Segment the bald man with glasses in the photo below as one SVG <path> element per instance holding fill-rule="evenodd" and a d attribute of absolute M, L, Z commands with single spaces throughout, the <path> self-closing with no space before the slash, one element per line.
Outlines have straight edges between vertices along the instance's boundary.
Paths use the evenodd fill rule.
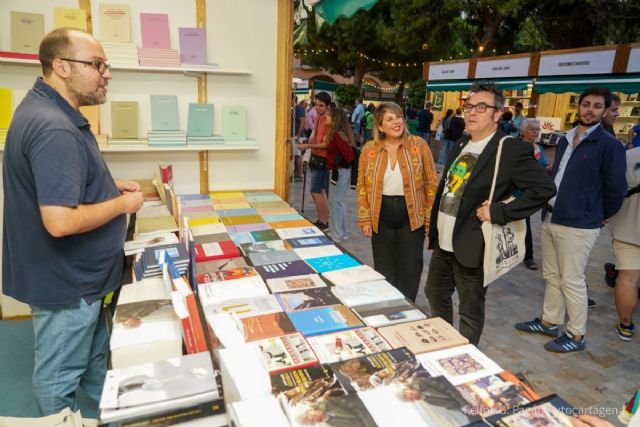
<path fill-rule="evenodd" d="M 54 30 L 45 36 L 40 45 L 39 56 L 43 72 L 17 108 L 8 132 L 4 153 L 4 218 L 2 283 L 5 294 L 31 306 L 35 340 L 35 361 L 32 389 L 43 415 L 54 414 L 65 408 L 77 409 L 76 392 L 79 386 L 94 400 L 99 401 L 105 377 L 107 337 L 102 302 L 104 297 L 121 286 L 124 260 L 123 250 L 126 228 L 126 214 L 134 213 L 142 206 L 143 196 L 137 183 L 112 179 L 87 120 L 79 111 L 79 107 L 103 104 L 106 100 L 107 88 L 111 76 L 102 45 L 87 32 L 63 28 Z"/>
<path fill-rule="evenodd" d="M 501 162 L 496 182 L 494 200 L 488 200 L 495 165 L 498 143 L 506 134 L 497 128 L 504 105 L 504 97 L 492 84 L 475 84 L 471 89 L 470 97 L 463 106 L 465 124 L 470 136 L 460 138 L 452 148 L 439 185 L 431 214 L 431 226 L 429 230 L 429 249 L 433 249 L 425 291 L 433 316 L 440 316 L 453 325 L 453 312 L 452 295 L 456 290 L 459 295 L 460 333 L 472 343 L 478 345 L 484 324 L 484 308 L 487 289 L 483 285 L 483 271 L 484 243 L 481 227 L 483 221 L 501 224 L 526 217 L 540 209 L 555 193 L 555 186 L 552 180 L 538 164 L 533 155 L 533 149 L 530 144 L 510 137 L 503 143 Z M 508 204 L 498 202 L 507 198 L 517 189 L 521 190 L 520 197 Z"/>

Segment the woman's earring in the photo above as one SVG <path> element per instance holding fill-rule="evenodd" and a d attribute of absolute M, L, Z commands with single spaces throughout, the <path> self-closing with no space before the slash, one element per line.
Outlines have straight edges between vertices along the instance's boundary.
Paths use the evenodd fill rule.
<path fill-rule="evenodd" d="M 379 135 L 381 138 L 385 137 L 385 134 L 382 130 L 381 132 L 380 130 Z"/>

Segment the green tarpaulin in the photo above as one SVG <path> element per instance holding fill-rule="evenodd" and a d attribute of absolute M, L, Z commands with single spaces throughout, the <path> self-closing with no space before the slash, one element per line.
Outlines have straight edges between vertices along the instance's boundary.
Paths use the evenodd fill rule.
<path fill-rule="evenodd" d="M 627 74 L 625 75 L 592 75 L 574 76 L 552 77 L 538 77 L 535 82 L 534 91 L 539 94 L 548 93 L 565 93 L 569 92 L 580 93 L 589 87 L 594 86 L 602 86 L 607 88 L 613 92 L 620 92 L 628 94 L 640 92 L 640 74 Z"/>
<path fill-rule="evenodd" d="M 335 92 L 336 89 L 338 85 L 337 83 L 314 80 L 313 87 L 315 92 L 322 91 L 328 91 Z"/>
<path fill-rule="evenodd" d="M 315 5 L 314 8 L 317 14 L 322 17 L 324 21 L 331 25 L 340 17 L 344 17 L 348 18 L 354 15 L 359 9 L 370 10 L 379 0 L 323 0 Z"/>
<path fill-rule="evenodd" d="M 477 81 L 489 81 L 495 83 L 498 89 L 505 90 L 503 89 L 514 90 L 527 90 L 528 85 L 532 83 L 532 78 L 513 78 L 511 79 L 494 79 L 496 80 L 489 79 L 467 80 L 452 80 L 430 81 L 426 82 L 427 90 L 433 92 L 460 91 L 468 91 L 473 83 Z"/>

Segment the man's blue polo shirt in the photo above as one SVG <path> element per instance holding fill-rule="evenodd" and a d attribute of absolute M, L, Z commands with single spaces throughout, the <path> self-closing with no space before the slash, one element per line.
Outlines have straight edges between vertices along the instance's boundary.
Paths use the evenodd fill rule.
<path fill-rule="evenodd" d="M 123 259 L 122 248 L 126 230 L 126 219 L 123 214 L 93 231 L 59 238 L 52 237 L 43 226 L 39 206 L 74 206 L 86 204 L 96 204 L 119 196 L 119 192 L 98 147 L 87 120 L 50 86 L 38 79 L 16 110 L 6 140 L 3 169 L 4 210 L 2 286 L 4 294 L 36 307 L 51 309 L 79 306 L 81 297 L 91 303 L 119 287 L 122 279 Z"/>

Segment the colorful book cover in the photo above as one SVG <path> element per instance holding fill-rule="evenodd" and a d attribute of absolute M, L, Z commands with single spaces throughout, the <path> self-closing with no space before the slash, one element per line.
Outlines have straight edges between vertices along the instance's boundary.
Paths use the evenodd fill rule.
<path fill-rule="evenodd" d="M 246 110 L 244 106 L 222 105 L 222 135 L 225 140 L 233 141 L 234 140 L 246 140 Z"/>
<path fill-rule="evenodd" d="M 263 315 L 250 317 L 242 319 L 244 330 L 244 336 L 246 342 L 267 338 L 280 336 L 296 332 L 295 328 L 285 313 L 272 313 Z"/>
<path fill-rule="evenodd" d="M 142 48 L 171 49 L 168 14 L 150 13 L 141 13 L 140 16 L 142 40 Z"/>
<path fill-rule="evenodd" d="M 256 214 L 252 215 L 245 215 L 226 217 L 222 216 L 221 219 L 222 223 L 228 226 L 252 224 L 264 223 L 262 217 Z"/>
<path fill-rule="evenodd" d="M 259 242 L 271 241 L 275 241 L 280 240 L 280 238 L 276 231 L 271 229 L 264 230 L 260 230 L 252 231 L 250 233 L 254 241 Z"/>
<path fill-rule="evenodd" d="M 152 131 L 175 130 L 180 130 L 179 122 L 178 103 L 176 95 L 150 95 L 151 117 Z"/>
<path fill-rule="evenodd" d="M 250 254 L 262 252 L 273 252 L 278 251 L 289 250 L 284 241 L 280 240 L 272 240 L 268 241 L 251 243 L 240 244 L 240 248 L 245 256 L 249 256 Z"/>
<path fill-rule="evenodd" d="M 213 120 L 214 108 L 213 104 L 204 104 L 190 103 L 189 106 L 188 115 L 187 136 L 198 136 L 207 137 L 213 135 Z"/>
<path fill-rule="evenodd" d="M 54 7 L 54 24 L 55 28 L 73 28 L 85 31 L 87 31 L 87 25 L 86 12 L 82 9 L 72 9 L 68 8 Z"/>
<path fill-rule="evenodd" d="M 342 250 L 340 250 L 337 246 L 333 245 L 314 246 L 305 248 L 294 248 L 293 251 L 302 259 L 310 259 L 323 257 L 338 256 L 343 254 Z"/>
<path fill-rule="evenodd" d="M 194 243 L 197 244 L 217 243 L 224 241 L 232 240 L 229 234 L 225 233 L 219 233 L 215 234 L 210 234 L 194 236 Z"/>
<path fill-rule="evenodd" d="M 574 425 L 570 419 L 570 414 L 574 414 L 574 407 L 557 395 L 553 394 L 522 407 L 520 406 L 514 407 L 505 413 L 496 414 L 485 419 L 486 423 L 493 426 L 504 427 L 536 426 L 555 427 L 570 427 Z"/>
<path fill-rule="evenodd" d="M 91 106 L 83 106 L 79 108 L 81 114 L 86 118 L 90 125 L 90 129 L 94 135 L 100 134 L 100 124 L 99 126 L 100 118 L 100 109 L 98 105 Z M 0 128 L 2 128 L 1 99 L 2 95 L 1 94 L 2 89 L 0 87 Z"/>
<path fill-rule="evenodd" d="M 228 280 L 232 280 L 254 276 L 258 275 L 253 267 L 238 267 L 236 268 L 231 268 L 214 272 L 207 272 L 199 274 L 196 273 L 196 283 L 200 284 L 224 281 Z"/>
<path fill-rule="evenodd" d="M 290 312 L 294 311 L 339 304 L 340 302 L 331 292 L 327 287 L 317 287 L 303 290 L 290 291 L 286 292 L 280 292 L 275 294 L 278 301 L 285 312 Z"/>
<path fill-rule="evenodd" d="M 276 396 L 281 393 L 285 393 L 297 388 L 298 387 L 306 387 L 307 384 L 317 380 L 330 380 L 333 382 L 337 382 L 337 378 L 329 366 L 330 365 L 316 365 L 309 367 L 290 370 L 276 374 L 271 374 L 270 378 L 272 387 L 272 394 Z"/>
<path fill-rule="evenodd" d="M 11 11 L 11 50 L 14 52 L 30 54 L 38 54 L 40 43 L 44 36 L 44 14 L 38 14 L 15 11 Z"/>
<path fill-rule="evenodd" d="M 419 309 L 407 301 L 405 298 L 400 299 L 381 301 L 350 307 L 367 325 L 378 328 L 384 326 L 426 319 L 426 315 Z"/>
<path fill-rule="evenodd" d="M 9 88 L 4 88 L 0 87 L 0 129 L 8 129 L 12 118 L 13 110 L 13 91 Z"/>
<path fill-rule="evenodd" d="M 112 129 L 111 138 L 118 139 L 139 139 L 139 107 L 137 101 L 111 101 L 111 120 Z"/>
<path fill-rule="evenodd" d="M 179 28 L 180 60 L 181 64 L 208 64 L 207 56 L 206 33 L 204 28 Z"/>
<path fill-rule="evenodd" d="M 319 362 L 313 351 L 303 336 L 299 333 L 295 333 L 286 335 L 258 340 L 256 342 L 270 374 L 274 374 L 293 369 L 299 369 L 319 364 Z"/>
<path fill-rule="evenodd" d="M 282 263 L 261 265 L 256 267 L 256 270 L 261 277 L 265 280 L 287 277 L 292 276 L 297 276 L 311 274 L 315 274 L 312 268 L 302 260 L 287 262 Z"/>
<path fill-rule="evenodd" d="M 297 330 L 305 336 L 311 336 L 355 328 L 365 326 L 352 311 L 342 304 L 335 305 L 291 312 L 288 315 Z"/>
<path fill-rule="evenodd" d="M 267 223 L 256 223 L 252 224 L 247 224 L 231 225 L 227 226 L 227 231 L 230 233 L 237 233 L 248 232 L 271 229 Z"/>
<path fill-rule="evenodd" d="M 269 221 L 270 226 L 275 229 L 282 228 L 309 227 L 313 225 L 311 222 L 305 219 L 293 219 L 295 220 L 275 221 Z"/>
<path fill-rule="evenodd" d="M 299 290 L 315 288 L 326 287 L 326 283 L 316 274 L 309 274 L 305 275 L 302 275 L 278 278 L 269 279 L 266 281 L 268 286 L 272 293 L 291 291 L 299 291 Z"/>
<path fill-rule="evenodd" d="M 387 350 L 393 351 L 391 346 L 372 328 L 368 327 L 364 327 L 315 336 L 307 338 L 309 343 L 322 363 L 332 363 L 357 358 L 366 355 L 376 353 Z"/>
<path fill-rule="evenodd" d="M 360 263 L 347 254 L 341 254 L 343 255 L 329 256 L 306 259 L 305 261 L 318 273 L 324 273 L 332 271 L 360 265 Z"/>
<path fill-rule="evenodd" d="M 104 4 L 100 3 L 100 19 L 101 41 L 131 43 L 131 16 L 129 6 L 124 4 Z"/>
<path fill-rule="evenodd" d="M 235 258 L 240 256 L 239 250 L 231 240 L 212 243 L 198 244 L 195 245 L 195 258 L 196 262 L 210 261 L 212 260 L 228 258 Z"/>
<path fill-rule="evenodd" d="M 429 352 L 417 355 L 418 359 L 427 370 L 434 376 L 438 376 L 443 375 L 449 382 L 455 386 L 487 376 L 497 374 L 504 370 L 472 344 L 468 344 L 442 350 Z"/>
<path fill-rule="evenodd" d="M 214 191 L 209 193 L 211 199 L 241 199 L 246 200 L 245 194 L 243 192 L 239 191 Z"/>
<path fill-rule="evenodd" d="M 297 213 L 293 212 L 291 213 L 269 214 L 260 214 L 266 222 L 276 222 L 291 221 L 304 220 L 304 217 Z M 273 228 L 278 228 L 277 226 Z"/>

